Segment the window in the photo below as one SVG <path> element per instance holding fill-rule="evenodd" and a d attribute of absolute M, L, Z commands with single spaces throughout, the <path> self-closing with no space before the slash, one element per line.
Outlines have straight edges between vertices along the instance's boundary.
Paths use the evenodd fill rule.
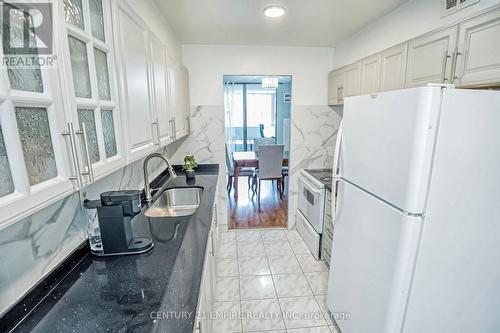
<path fill-rule="evenodd" d="M 247 126 L 250 128 L 259 128 L 259 125 L 264 125 L 264 137 L 276 137 L 276 94 L 274 90 L 270 91 L 255 91 L 249 90 L 247 96 Z"/>
<path fill-rule="evenodd" d="M 116 121 L 116 95 L 113 90 L 113 74 L 114 64 L 112 60 L 112 46 L 110 42 L 112 38 L 109 34 L 109 3 L 101 0 L 65 0 L 64 4 L 69 56 L 71 69 L 71 78 L 75 100 L 73 107 L 76 121 L 81 131 L 85 126 L 87 141 L 87 147 L 91 164 L 96 168 L 103 168 L 113 158 L 119 155 L 116 132 L 119 122 Z"/>

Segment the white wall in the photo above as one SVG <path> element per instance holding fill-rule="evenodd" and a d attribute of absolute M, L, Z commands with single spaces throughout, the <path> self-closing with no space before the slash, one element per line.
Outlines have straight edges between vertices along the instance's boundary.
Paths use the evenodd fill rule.
<path fill-rule="evenodd" d="M 176 59 L 181 60 L 182 58 L 182 50 L 179 38 L 176 33 L 161 13 L 161 11 L 153 0 L 127 0 L 127 2 L 141 17 L 147 24 L 148 26 L 155 35 L 166 44 L 168 52 L 172 53 Z"/>
<path fill-rule="evenodd" d="M 500 4 L 500 0 L 480 0 L 480 2 L 441 19 L 441 0 L 410 0 L 410 1 L 360 31 L 352 36 L 342 41 L 335 46 L 334 65 L 334 69 L 347 65 L 367 56 L 440 27 L 454 23 L 464 18 L 494 5 Z"/>
<path fill-rule="evenodd" d="M 333 48 L 285 47 L 261 46 L 225 46 L 203 45 L 183 45 L 183 52 L 184 64 L 189 71 L 191 105 L 223 105 L 223 74 L 252 74 L 256 75 L 269 74 L 288 74 L 293 76 L 292 83 L 292 105 L 327 105 L 327 73 L 332 69 L 333 53 Z"/>

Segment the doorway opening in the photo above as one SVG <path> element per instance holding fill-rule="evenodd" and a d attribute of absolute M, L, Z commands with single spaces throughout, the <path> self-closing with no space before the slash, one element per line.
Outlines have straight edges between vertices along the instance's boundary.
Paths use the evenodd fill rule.
<path fill-rule="evenodd" d="M 267 75 L 224 75 L 225 129 L 226 162 L 227 170 L 227 189 L 229 201 L 229 228 L 247 228 L 286 227 L 288 218 L 288 167 L 290 151 L 290 122 L 292 77 L 288 75 L 271 76 Z"/>

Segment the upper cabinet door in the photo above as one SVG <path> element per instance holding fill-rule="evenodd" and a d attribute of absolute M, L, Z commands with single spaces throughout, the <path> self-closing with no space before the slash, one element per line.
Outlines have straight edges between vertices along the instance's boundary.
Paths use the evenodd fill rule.
<path fill-rule="evenodd" d="M 68 119 L 65 109 L 63 87 L 58 70 L 36 63 L 23 65 L 7 63 L 0 67 L 0 229 L 7 225 L 27 216 L 75 191 L 79 187 L 71 180 L 77 175 L 71 148 L 75 146 L 67 135 L 61 135 L 68 130 Z M 13 3 L 3 3 L 3 12 L 11 17 L 10 36 L 0 39 L 0 51 L 8 60 L 11 56 L 5 51 L 17 52 L 16 48 L 22 47 L 24 38 L 28 38 L 42 48 L 41 43 L 31 31 L 25 35 L 23 28 L 43 19 L 39 11 L 23 11 Z M 55 58 L 61 59 L 59 40 L 55 38 L 53 50 Z M 35 54 L 16 54 L 23 60 Z"/>
<path fill-rule="evenodd" d="M 148 68 L 148 48 L 147 29 L 145 24 L 133 10 L 124 1 L 115 1 L 113 9 L 113 21 L 115 29 L 115 37 L 117 49 L 117 63 L 119 70 L 121 99 L 124 116 L 125 139 L 129 160 L 135 160 L 155 150 L 155 138 L 153 132 L 152 94 L 150 84 Z"/>
<path fill-rule="evenodd" d="M 405 87 L 409 87 L 422 86 L 428 83 L 451 83 L 452 62 L 451 58 L 457 42 L 458 26 L 453 27 L 420 37 L 410 41 L 409 44 Z"/>
<path fill-rule="evenodd" d="M 460 25 L 459 36 L 459 43 L 456 55 L 456 72 L 454 76 L 454 83 L 460 86 L 489 85 L 493 83 L 500 84 L 500 10 L 485 14 L 465 22 Z"/>
<path fill-rule="evenodd" d="M 365 94 L 378 93 L 380 90 L 380 71 L 381 57 L 380 53 L 366 58 L 361 61 L 361 94 Z"/>
<path fill-rule="evenodd" d="M 361 62 L 359 61 L 351 65 L 344 67 L 344 83 L 341 90 L 342 96 L 342 102 L 345 97 L 354 96 L 360 94 L 361 82 Z"/>
<path fill-rule="evenodd" d="M 173 129 L 174 136 L 174 140 L 181 138 L 189 133 L 189 103 L 188 80 L 188 75 L 187 71 L 176 59 L 169 55 L 167 57 L 168 78 L 171 121 L 171 125 Z"/>
<path fill-rule="evenodd" d="M 338 105 L 342 104 L 342 98 L 341 91 L 344 79 L 344 74 L 342 69 L 336 70 L 329 73 L 328 80 L 328 105 Z"/>
<path fill-rule="evenodd" d="M 407 58 L 408 42 L 388 49 L 381 52 L 380 79 L 380 91 L 386 91 L 400 89 L 404 88 Z"/>
<path fill-rule="evenodd" d="M 66 15 L 60 15 L 61 25 L 67 29 L 60 29 L 60 39 L 63 46 L 64 67 L 70 69 L 65 71 L 66 89 L 69 107 L 68 109 L 69 117 L 74 126 L 82 135 L 78 135 L 79 151 L 78 161 L 81 165 L 84 183 L 92 181 L 96 178 L 102 177 L 125 165 L 125 157 L 120 109 L 118 107 L 118 96 L 111 19 L 111 10 L 109 1 L 93 0 L 87 0 L 79 1 L 69 0 L 60 3 L 61 9 Z"/>
<path fill-rule="evenodd" d="M 182 117 L 180 127 L 177 129 L 178 133 L 176 134 L 178 138 L 188 135 L 190 131 L 190 111 L 189 88 L 189 77 L 187 69 L 181 64 L 180 67 L 180 75 L 179 90 L 180 98 L 179 96 L 181 112 Z"/>
<path fill-rule="evenodd" d="M 164 146 L 172 141 L 173 135 L 170 123 L 171 118 L 169 104 L 167 62 L 167 52 L 165 44 L 158 38 L 150 32 L 149 43 L 150 47 L 152 87 L 154 87 L 154 112 L 155 116 L 154 123 L 156 131 L 156 144 L 160 146 Z"/>

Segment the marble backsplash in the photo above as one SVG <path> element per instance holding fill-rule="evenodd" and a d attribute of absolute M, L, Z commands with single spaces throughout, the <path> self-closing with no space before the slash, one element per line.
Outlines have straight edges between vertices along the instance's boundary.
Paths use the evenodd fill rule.
<path fill-rule="evenodd" d="M 193 154 L 199 163 L 214 164 L 219 164 L 219 177 L 217 206 L 218 214 L 218 220 L 223 225 L 227 225 L 228 217 L 228 205 L 226 187 L 226 171 L 224 137 L 225 126 L 224 111 L 223 106 L 192 106 L 190 122 L 191 134 L 184 139 L 177 143 L 172 144 L 171 152 L 173 152 L 172 159 L 175 163 L 180 163 L 186 154 Z"/>
<path fill-rule="evenodd" d="M 291 142 L 290 147 L 289 188 L 288 219 L 288 225 L 289 229 L 295 228 L 298 192 L 297 176 L 299 175 L 301 169 L 308 168 L 332 168 L 333 164 L 333 158 L 337 134 L 342 119 L 338 113 L 327 106 L 292 106 L 291 115 Z"/>
<path fill-rule="evenodd" d="M 141 159 L 113 173 L 83 189 L 64 198 L 35 213 L 34 214 L 0 230 L 0 316 L 28 292 L 31 288 L 77 248 L 87 237 L 86 232 L 88 223 L 82 204 L 84 197 L 91 199 L 98 199 L 100 193 L 108 190 L 125 189 L 143 189 L 143 184 L 142 159 Z M 160 160 L 152 160 L 149 167 L 151 179 L 159 174 L 165 167 Z M 168 156 L 171 150 L 168 146 L 160 151 Z"/>

